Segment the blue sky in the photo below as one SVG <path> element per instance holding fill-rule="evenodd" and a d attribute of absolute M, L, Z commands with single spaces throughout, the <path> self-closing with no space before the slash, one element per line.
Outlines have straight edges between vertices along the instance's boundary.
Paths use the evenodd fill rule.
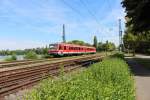
<path fill-rule="evenodd" d="M 117 46 L 118 44 L 118 19 L 121 18 L 122 20 L 122 26 L 124 29 L 124 18 L 125 14 L 123 9 L 120 4 L 121 0 L 0 0 L 0 49 L 20 49 L 38 47 L 42 47 L 50 43 L 61 42 L 62 40 L 62 24 L 65 24 L 66 30 L 66 40 L 68 41 L 76 39 L 86 41 L 84 42 L 92 43 L 94 35 L 96 35 L 99 41 L 105 42 L 107 40 L 114 42 Z"/>

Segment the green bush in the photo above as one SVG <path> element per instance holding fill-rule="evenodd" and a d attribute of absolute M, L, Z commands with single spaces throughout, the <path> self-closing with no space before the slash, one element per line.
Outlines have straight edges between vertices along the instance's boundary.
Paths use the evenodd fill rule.
<path fill-rule="evenodd" d="M 61 78 L 57 80 L 50 79 L 46 80 L 43 81 L 38 88 L 35 89 L 30 92 L 25 96 L 25 100 L 135 100 L 134 82 L 132 77 L 129 71 L 128 66 L 122 59 L 114 58 L 108 58 L 103 61 L 99 63 L 93 65 L 88 69 L 84 71 L 79 74 L 76 74 L 70 77 Z"/>
<path fill-rule="evenodd" d="M 114 58 L 115 56 L 115 58 L 119 58 L 124 59 L 124 54 L 122 53 L 116 53 L 110 56 Z"/>
<path fill-rule="evenodd" d="M 38 57 L 36 53 L 32 51 L 30 51 L 25 55 L 25 59 L 37 59 Z"/>
<path fill-rule="evenodd" d="M 15 54 L 14 54 L 12 55 L 11 56 L 11 57 L 6 58 L 5 61 L 13 61 L 17 60 L 17 58 Z"/>

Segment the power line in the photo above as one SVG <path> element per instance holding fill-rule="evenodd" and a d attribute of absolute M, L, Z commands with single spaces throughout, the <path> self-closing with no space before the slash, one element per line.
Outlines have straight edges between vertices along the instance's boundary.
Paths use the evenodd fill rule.
<path fill-rule="evenodd" d="M 108 4 L 109 9 L 112 9 L 110 3 L 110 1 L 108 0 L 106 0 Z"/>
<path fill-rule="evenodd" d="M 79 1 L 84 5 L 88 12 L 93 18 L 98 25 L 100 26 L 100 24 L 97 18 L 94 13 L 90 10 L 87 4 L 88 3 L 85 3 L 86 0 L 85 1 L 81 0 Z"/>
<path fill-rule="evenodd" d="M 62 2 L 71 9 L 82 17 L 84 16 L 80 13 L 80 11 L 71 6 L 71 5 L 64 0 L 59 0 Z"/>
<path fill-rule="evenodd" d="M 101 25 L 94 12 L 90 9 L 89 10 L 88 3 L 86 1 L 80 0 L 80 2 L 87 10 L 89 14 L 92 18 L 97 24 L 98 26 L 102 26 Z M 68 7 L 79 15 L 80 15 L 80 17 L 84 18 L 86 16 L 83 16 L 83 15 L 79 10 L 75 8 L 64 0 L 59 0 Z M 110 5 L 109 6 L 110 8 Z"/>

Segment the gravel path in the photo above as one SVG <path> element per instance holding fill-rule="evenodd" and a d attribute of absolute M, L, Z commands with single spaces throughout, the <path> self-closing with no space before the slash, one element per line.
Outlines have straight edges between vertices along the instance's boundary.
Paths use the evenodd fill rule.
<path fill-rule="evenodd" d="M 135 81 L 136 92 L 136 96 L 137 100 L 150 100 L 150 70 L 147 69 L 139 64 L 131 57 L 126 57 L 126 59 L 130 67 L 132 72 L 133 72 Z M 150 56 L 137 55 L 136 57 L 139 58 L 150 58 Z"/>

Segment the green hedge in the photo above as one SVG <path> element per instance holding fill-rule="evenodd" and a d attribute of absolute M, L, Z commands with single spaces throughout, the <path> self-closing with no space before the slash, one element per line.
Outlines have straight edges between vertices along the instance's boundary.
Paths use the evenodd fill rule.
<path fill-rule="evenodd" d="M 71 77 L 55 80 L 51 79 L 43 81 L 38 88 L 35 89 L 30 92 L 26 95 L 25 100 L 135 100 L 134 82 L 132 76 L 129 71 L 128 66 L 122 59 L 114 58 L 107 58 L 101 62 L 93 65 L 91 67 L 84 71 L 79 74 L 72 75 Z"/>

